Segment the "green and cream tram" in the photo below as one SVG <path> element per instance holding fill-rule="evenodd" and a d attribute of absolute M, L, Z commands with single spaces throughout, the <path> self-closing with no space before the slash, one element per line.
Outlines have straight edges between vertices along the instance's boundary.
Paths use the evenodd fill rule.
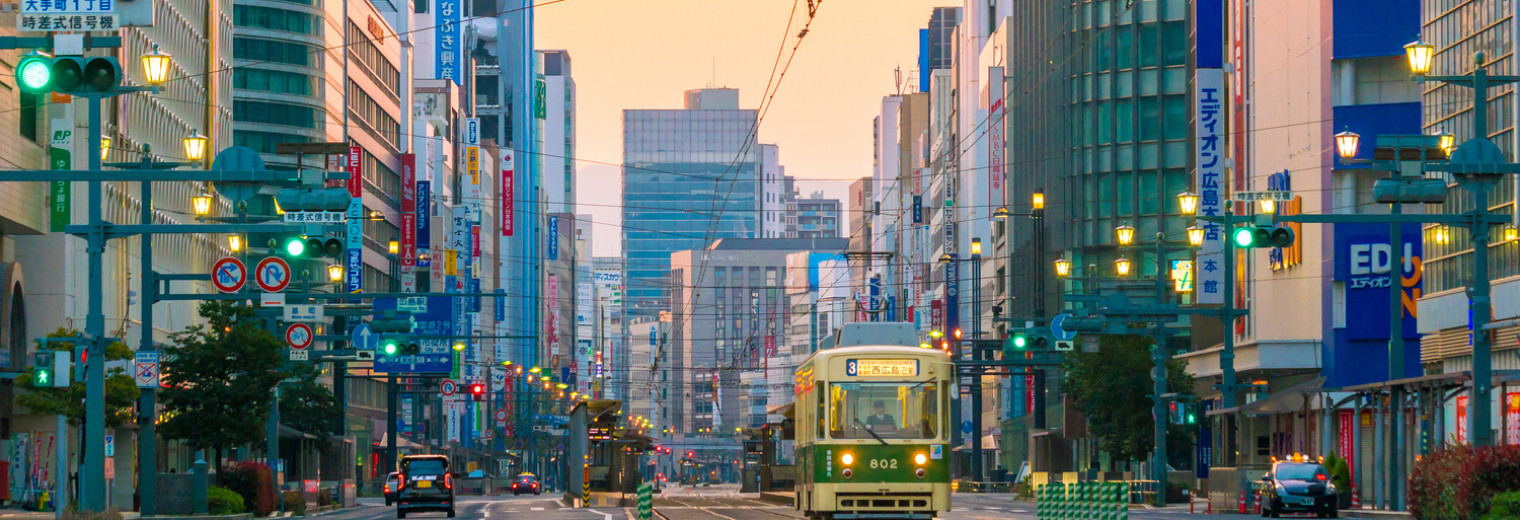
<path fill-rule="evenodd" d="M 932 519 L 938 511 L 949 511 L 951 494 L 947 428 L 950 393 L 954 380 L 953 366 L 942 350 L 899 346 L 852 346 L 819 351 L 799 366 L 795 374 L 796 507 L 812 519 Z"/>

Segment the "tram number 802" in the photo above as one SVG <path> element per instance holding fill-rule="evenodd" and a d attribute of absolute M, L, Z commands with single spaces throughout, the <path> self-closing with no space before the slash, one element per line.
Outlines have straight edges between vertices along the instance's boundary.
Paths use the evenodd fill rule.
<path fill-rule="evenodd" d="M 898 459 L 870 459 L 869 466 L 874 469 L 896 469 L 898 466 Z"/>

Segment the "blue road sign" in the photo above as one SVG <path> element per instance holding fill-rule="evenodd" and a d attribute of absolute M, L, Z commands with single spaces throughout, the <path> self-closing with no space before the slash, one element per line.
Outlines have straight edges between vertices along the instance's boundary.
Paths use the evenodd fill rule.
<path fill-rule="evenodd" d="M 451 342 L 445 339 L 429 339 L 419 341 L 420 353 L 414 356 L 377 356 L 374 362 L 374 371 L 380 373 L 452 373 L 453 369 L 452 353 L 450 349 Z M 451 336 L 456 334 L 454 316 L 454 306 L 457 299 L 444 297 L 429 297 L 426 312 L 412 314 L 415 323 L 413 330 L 413 334 L 433 336 Z M 376 311 L 396 310 L 397 300 L 393 298 L 376 298 L 373 303 Z"/>
<path fill-rule="evenodd" d="M 353 349 L 373 351 L 376 350 L 379 340 L 379 334 L 372 332 L 368 323 L 363 323 L 354 329 L 351 344 Z"/>
<path fill-rule="evenodd" d="M 1062 313 L 1052 319 L 1050 327 L 1053 336 L 1056 341 L 1071 341 L 1076 337 L 1076 333 L 1072 331 L 1068 331 L 1063 328 L 1064 321 L 1073 317 L 1070 314 Z"/>
<path fill-rule="evenodd" d="M 972 421 L 966 420 L 961 423 L 961 433 L 968 435 L 973 433 L 973 426 Z"/>

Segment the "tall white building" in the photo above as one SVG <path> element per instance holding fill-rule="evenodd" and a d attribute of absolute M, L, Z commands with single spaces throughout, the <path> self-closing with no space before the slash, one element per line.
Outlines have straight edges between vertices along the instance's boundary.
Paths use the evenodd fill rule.
<path fill-rule="evenodd" d="M 576 127 L 575 95 L 576 87 L 571 71 L 571 60 L 569 52 L 564 50 L 545 50 L 539 52 L 543 70 L 541 81 L 544 87 L 542 100 L 535 100 L 535 111 L 542 107 L 543 143 L 541 158 L 543 169 L 543 187 L 547 214 L 574 213 L 576 209 L 575 161 Z"/>

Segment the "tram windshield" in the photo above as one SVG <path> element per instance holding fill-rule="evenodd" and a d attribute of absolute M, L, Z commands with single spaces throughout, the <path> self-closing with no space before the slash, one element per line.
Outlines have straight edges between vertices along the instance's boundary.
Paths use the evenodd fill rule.
<path fill-rule="evenodd" d="M 830 388 L 830 405 L 828 419 L 831 437 L 837 439 L 934 439 L 942 429 L 938 408 L 938 388 L 934 382 L 872 382 L 868 383 L 831 383 Z"/>

